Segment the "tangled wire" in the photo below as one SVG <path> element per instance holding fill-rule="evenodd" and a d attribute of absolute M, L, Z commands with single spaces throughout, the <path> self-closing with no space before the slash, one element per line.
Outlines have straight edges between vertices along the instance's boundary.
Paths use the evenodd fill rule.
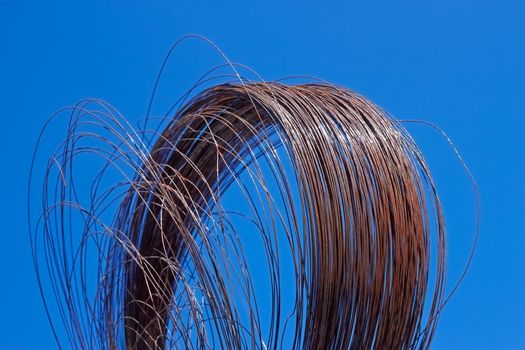
<path fill-rule="evenodd" d="M 446 240 L 444 218 L 436 189 L 423 156 L 402 125 L 370 101 L 348 89 L 324 83 L 288 84 L 277 82 L 255 82 L 239 79 L 207 88 L 181 104 L 162 131 L 151 129 L 136 130 L 111 105 L 99 100 L 86 100 L 62 111 L 70 114 L 67 136 L 49 159 L 43 179 L 42 210 L 32 231 L 33 256 L 45 304 L 59 345 L 79 349 L 174 349 L 178 348 L 269 349 L 396 349 L 429 348 L 445 298 Z M 85 175 L 96 169 L 89 186 L 77 186 L 75 175 Z M 88 163 L 77 164 L 82 156 L 90 159 Z"/>

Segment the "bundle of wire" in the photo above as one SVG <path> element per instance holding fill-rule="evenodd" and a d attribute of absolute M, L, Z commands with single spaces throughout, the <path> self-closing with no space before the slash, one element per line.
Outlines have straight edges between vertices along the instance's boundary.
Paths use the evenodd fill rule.
<path fill-rule="evenodd" d="M 59 346 L 80 349 L 176 349 L 181 348 L 266 349 L 270 348 L 333 349 L 403 349 L 429 348 L 444 301 L 446 252 L 445 226 L 440 202 L 427 166 L 416 144 L 399 122 L 364 97 L 348 89 L 323 83 L 292 84 L 239 80 L 206 88 L 181 105 L 161 132 L 136 131 L 113 107 L 99 100 L 85 100 L 71 109 L 67 137 L 49 160 L 43 183 L 43 208 L 32 235 L 33 254 L 42 292 Z M 75 186 L 75 160 L 85 154 L 99 159 L 88 166 L 100 169 L 89 188 Z"/>

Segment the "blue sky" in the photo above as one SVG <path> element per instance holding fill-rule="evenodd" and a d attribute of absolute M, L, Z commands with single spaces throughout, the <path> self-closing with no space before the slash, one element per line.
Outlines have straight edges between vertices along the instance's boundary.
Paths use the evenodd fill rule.
<path fill-rule="evenodd" d="M 30 159 L 37 135 L 48 116 L 57 109 L 86 97 L 98 97 L 109 101 L 131 120 L 137 120 L 144 114 L 156 74 L 167 50 L 178 38 L 191 32 L 205 35 L 218 44 L 232 60 L 249 65 L 268 80 L 299 74 L 311 75 L 343 85 L 362 93 L 400 119 L 423 119 L 436 123 L 449 133 L 476 178 L 481 196 L 481 228 L 478 248 L 468 276 L 442 314 L 433 349 L 524 349 L 523 325 L 525 321 L 525 222 L 524 152 L 525 148 L 525 4 L 521 1 L 380 1 L 276 1 L 168 1 L 136 0 L 39 2 L 0 0 L 0 97 L 3 134 L 0 139 L 4 168 L 0 174 L 4 199 L 0 204 L 4 224 L 0 246 L 1 304 L 2 311 L 0 349 L 51 349 L 55 347 L 36 286 L 28 241 L 26 209 L 26 185 Z M 428 159 L 443 201 L 449 232 L 449 267 L 450 285 L 459 276 L 473 240 L 474 218 L 473 195 L 466 176 L 444 140 L 431 129 L 421 126 L 408 126 Z M 202 72 L 220 61 L 210 48 L 194 42 L 182 48 L 175 56 L 161 86 L 161 100 L 169 101 L 186 89 Z"/>

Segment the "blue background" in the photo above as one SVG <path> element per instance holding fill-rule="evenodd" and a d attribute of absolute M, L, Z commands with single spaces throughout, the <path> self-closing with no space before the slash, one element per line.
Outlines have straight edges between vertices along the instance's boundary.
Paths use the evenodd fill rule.
<path fill-rule="evenodd" d="M 295 74 L 308 74 L 347 86 L 365 95 L 401 119 L 426 119 L 444 128 L 457 146 L 478 182 L 481 196 L 481 228 L 478 248 L 468 276 L 443 313 L 433 345 L 433 349 L 525 349 L 524 197 L 525 103 L 525 6 L 523 1 L 399 1 L 391 2 L 369 1 L 366 5 L 353 1 L 198 1 L 140 1 L 38 2 L 0 0 L 0 85 L 2 170 L 0 174 L 3 199 L 0 204 L 3 224 L 0 245 L 0 308 L 0 349 L 52 349 L 56 347 L 37 291 L 28 242 L 26 206 L 26 186 L 30 159 L 38 132 L 49 115 L 61 106 L 72 104 L 85 97 L 100 97 L 110 102 L 132 121 L 143 117 L 156 74 L 169 47 L 184 34 L 197 33 L 205 35 L 219 45 L 232 60 L 249 65 L 268 80 Z M 450 285 L 460 274 L 473 241 L 474 221 L 473 193 L 466 176 L 444 140 L 427 126 L 408 126 L 428 159 L 442 197 L 448 224 L 450 244 Z M 166 100 L 177 97 L 206 69 L 220 61 L 211 49 L 202 43 L 192 43 L 178 51 L 164 80 L 161 97 Z"/>

